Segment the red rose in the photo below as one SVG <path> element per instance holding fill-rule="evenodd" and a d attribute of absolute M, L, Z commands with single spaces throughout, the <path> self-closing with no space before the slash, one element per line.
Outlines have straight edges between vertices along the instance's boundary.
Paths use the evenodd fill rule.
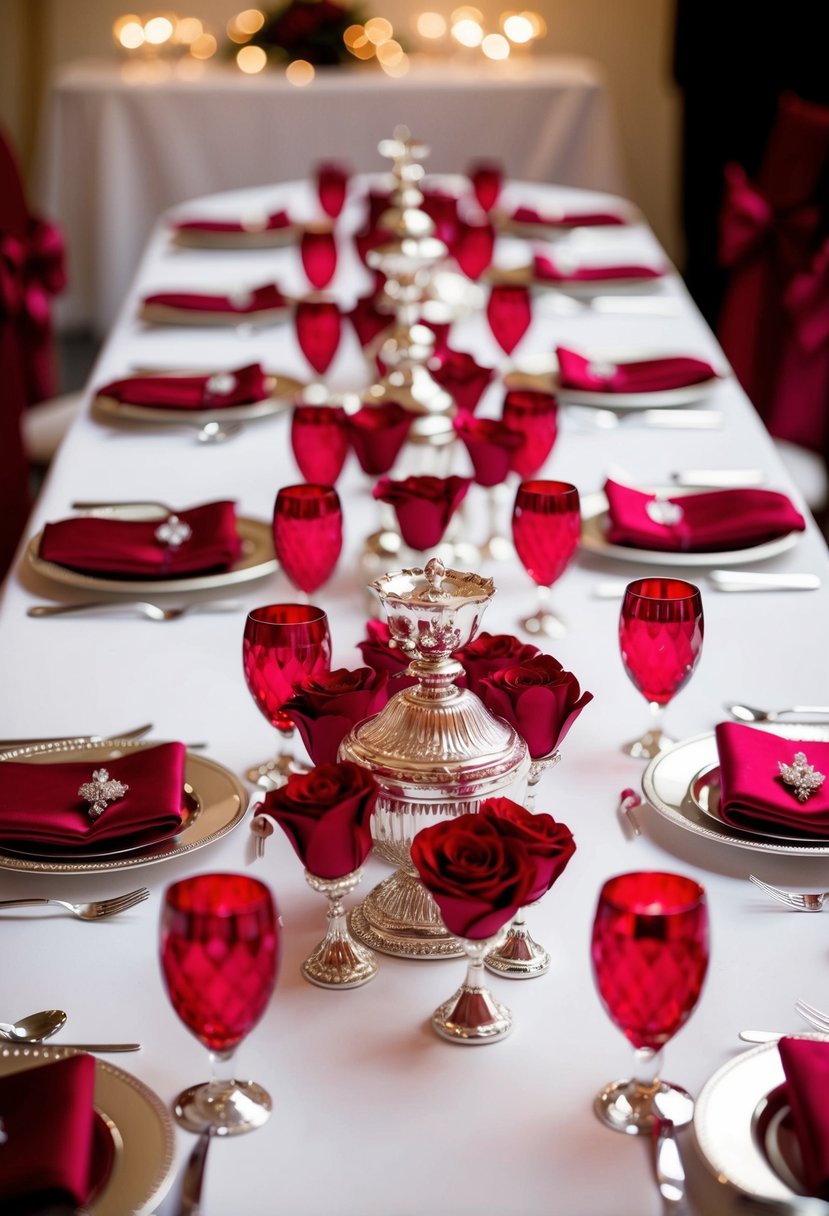
<path fill-rule="evenodd" d="M 539 654 L 539 648 L 533 644 L 520 642 L 515 636 L 504 634 L 494 635 L 484 631 L 479 634 L 475 640 L 456 651 L 454 657 L 465 667 L 466 683 L 470 690 L 480 696 L 480 684 L 481 680 L 507 667 L 514 667 L 525 662 Z"/>
<path fill-rule="evenodd" d="M 350 442 L 363 471 L 371 476 L 386 473 L 392 466 L 405 442 L 414 417 L 397 402 L 389 402 L 376 406 L 365 406 L 353 414 L 346 416 L 346 427 Z"/>
<path fill-rule="evenodd" d="M 517 665 L 497 671 L 481 680 L 478 693 L 490 712 L 508 721 L 526 741 L 532 759 L 548 755 L 557 748 L 584 707 L 593 698 L 590 692 L 581 693 L 578 680 L 550 655 L 541 654 Z"/>
<path fill-rule="evenodd" d="M 467 493 L 471 479 L 454 476 L 443 478 L 428 476 L 410 476 L 400 482 L 381 477 L 374 489 L 374 498 L 393 505 L 403 541 L 413 549 L 424 551 L 439 544 L 454 512 Z"/>
<path fill-rule="evenodd" d="M 481 486 L 488 487 L 502 484 L 510 471 L 513 455 L 523 442 L 523 437 L 498 420 L 475 418 L 470 414 L 462 413 L 454 422 L 454 430 L 466 447 L 473 465 L 475 481 Z"/>
<path fill-rule="evenodd" d="M 293 774 L 283 787 L 267 792 L 258 812 L 272 817 L 285 832 L 298 856 L 308 871 L 318 877 L 334 879 L 354 871 L 363 863 L 371 848 L 370 820 L 379 790 L 371 773 L 363 767 L 351 762 L 321 765 L 306 774 Z"/>
<path fill-rule="evenodd" d="M 387 676 L 368 667 L 363 667 L 352 671 L 344 668 L 314 676 L 309 676 L 300 681 L 293 696 L 282 705 L 282 712 L 287 714 L 298 728 L 308 752 L 315 765 L 334 763 L 342 740 L 353 726 L 382 709 L 388 700 Z"/>
<path fill-rule="evenodd" d="M 536 881 L 536 866 L 521 840 L 507 831 L 497 817 L 471 813 L 438 823 L 420 831 L 412 841 L 411 856 L 423 883 L 435 899 L 447 929 L 458 936 L 474 940 L 491 937 L 525 905 Z"/>
<path fill-rule="evenodd" d="M 473 413 L 479 402 L 482 395 L 494 376 L 494 369 L 479 365 L 472 356 L 466 352 L 452 350 L 447 347 L 435 359 L 434 365 L 430 362 L 430 370 L 433 378 L 453 399 L 460 410 Z"/>
<path fill-rule="evenodd" d="M 513 835 L 522 842 L 535 865 L 535 881 L 527 903 L 532 903 L 543 897 L 566 867 L 575 850 L 576 846 L 570 829 L 564 824 L 556 822 L 553 817 L 545 813 L 532 813 L 522 806 L 507 798 L 497 798 L 484 801 L 479 812 L 484 817 L 495 817 L 500 820 L 502 830 Z"/>

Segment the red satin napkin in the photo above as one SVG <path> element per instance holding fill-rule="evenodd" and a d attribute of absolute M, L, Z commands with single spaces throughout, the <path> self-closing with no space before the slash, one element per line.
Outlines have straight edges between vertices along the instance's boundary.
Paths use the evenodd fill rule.
<path fill-rule="evenodd" d="M 91 1055 L 77 1055 L 13 1073 L 0 1079 L 0 1107 L 6 1139 L 0 1147 L 0 1208 L 3 1212 L 43 1210 L 51 1205 L 65 1204 L 74 1209 L 84 1208 L 94 1183 L 95 1112 L 94 1108 L 95 1060 Z"/>
<path fill-rule="evenodd" d="M 572 212 L 564 211 L 545 214 L 531 207 L 520 206 L 515 209 L 511 217 L 514 222 L 556 228 L 565 228 L 614 225 L 623 225 L 627 223 L 625 217 L 616 213 L 600 211 L 590 212 Z"/>
<path fill-rule="evenodd" d="M 774 829 L 816 837 L 829 837 L 829 742 L 797 741 L 741 724 L 729 722 L 718 724 L 715 731 L 720 765 L 720 816 L 734 827 L 758 831 Z M 779 769 L 779 762 L 791 767 L 797 752 L 806 755 L 808 764 L 828 778 L 804 801 L 799 801 L 795 788 L 785 783 Z"/>
<path fill-rule="evenodd" d="M 829 1043 L 786 1036 L 780 1040 L 778 1047 L 786 1079 L 785 1091 L 790 1105 L 793 1127 L 801 1152 L 806 1184 L 809 1194 L 829 1200 L 829 1112 L 826 1101 L 829 1084 Z"/>
<path fill-rule="evenodd" d="M 269 284 L 258 288 L 232 295 L 212 294 L 189 292 L 160 292 L 145 296 L 143 302 L 144 306 L 159 306 L 187 311 L 211 313 L 231 313 L 244 316 L 267 310 L 283 309 L 287 307 L 287 300 L 275 284 Z"/>
<path fill-rule="evenodd" d="M 655 392 L 690 386 L 715 378 L 717 374 L 709 362 L 691 357 L 665 357 L 616 363 L 589 359 L 575 351 L 558 346 L 556 352 L 559 365 L 559 381 L 562 386 L 595 392 L 628 393 Z"/>
<path fill-rule="evenodd" d="M 556 265 L 553 259 L 543 254 L 535 254 L 533 260 L 533 277 L 537 282 L 564 283 L 583 283 L 597 281 L 618 280 L 653 279 L 662 277 L 663 271 L 655 267 L 635 264 L 585 265 L 572 269 Z"/>
<path fill-rule="evenodd" d="M 186 746 L 179 741 L 138 749 L 115 759 L 104 761 L 89 760 L 48 763 L 26 763 L 10 761 L 0 764 L 0 841 L 9 846 L 25 841 L 62 850 L 86 850 L 124 840 L 137 844 L 152 843 L 176 834 L 181 825 Z M 93 781 L 93 773 L 105 768 L 110 779 L 127 785 L 129 789 L 119 800 L 111 802 L 95 820 L 89 816 L 89 804 L 77 793 L 82 785 Z"/>
<path fill-rule="evenodd" d="M 112 398 L 122 403 L 154 408 L 193 410 L 217 409 L 249 404 L 266 399 L 269 395 L 268 379 L 260 364 L 256 363 L 232 371 L 190 376 L 135 376 L 111 382 L 99 388 L 95 395 Z"/>
<path fill-rule="evenodd" d="M 236 523 L 235 504 L 229 501 L 219 501 L 181 511 L 176 518 L 191 529 L 191 535 L 177 546 L 169 544 L 155 535 L 166 519 L 142 520 L 122 520 L 85 516 L 63 520 L 45 525 L 39 548 L 40 558 L 84 573 L 117 575 L 134 578 L 171 578 L 229 568 L 240 557 L 241 545 Z"/>
<path fill-rule="evenodd" d="M 645 549 L 684 552 L 714 552 L 758 544 L 805 528 L 805 521 L 786 496 L 778 492 L 759 489 L 729 489 L 708 491 L 665 498 L 608 480 L 603 488 L 608 500 L 607 540 L 613 544 Z M 670 522 L 671 512 L 676 514 L 676 521 Z"/>
<path fill-rule="evenodd" d="M 176 221 L 173 226 L 175 231 L 187 232 L 256 234 L 262 232 L 274 231 L 290 226 L 292 222 L 286 211 L 281 210 L 263 217 L 261 221 L 198 219 Z"/>

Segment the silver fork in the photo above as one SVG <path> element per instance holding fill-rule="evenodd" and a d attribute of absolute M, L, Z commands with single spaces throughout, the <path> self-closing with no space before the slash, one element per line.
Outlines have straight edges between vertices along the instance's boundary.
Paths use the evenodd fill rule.
<path fill-rule="evenodd" d="M 42 897 L 0 901 L 0 909 L 20 907 L 54 905 L 62 907 L 78 918 L 84 920 L 101 920 L 118 914 L 134 907 L 149 898 L 149 890 L 143 887 L 117 897 L 98 901 L 79 903 L 74 903 Z"/>
<path fill-rule="evenodd" d="M 30 606 L 26 614 L 31 617 L 48 617 L 90 611 L 105 611 L 112 615 L 122 615 L 122 610 L 135 610 L 151 621 L 162 622 L 175 620 L 188 614 L 236 612 L 241 609 L 241 603 L 226 601 L 218 602 L 212 601 L 198 602 L 176 607 L 163 608 L 153 603 L 145 601 L 93 601 L 88 602 L 65 604 L 39 604 Z"/>
<path fill-rule="evenodd" d="M 823 1033 L 829 1033 L 829 1015 L 805 1002 L 798 1000 L 795 1004 L 796 1011 L 812 1026 Z"/>
<path fill-rule="evenodd" d="M 752 874 L 748 877 L 755 885 L 777 901 L 792 909 L 813 912 L 821 910 L 828 893 L 805 893 L 789 892 L 764 882 Z"/>

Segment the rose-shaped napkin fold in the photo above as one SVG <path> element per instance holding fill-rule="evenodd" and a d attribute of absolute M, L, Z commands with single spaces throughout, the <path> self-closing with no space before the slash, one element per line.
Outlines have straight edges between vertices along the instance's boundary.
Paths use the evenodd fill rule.
<path fill-rule="evenodd" d="M 805 520 L 783 493 L 761 489 L 726 489 L 672 496 L 656 495 L 608 479 L 603 488 L 608 501 L 607 539 L 612 544 L 665 551 L 712 552 L 762 543 L 805 528 Z"/>
<path fill-rule="evenodd" d="M 39 763 L 8 761 L 0 763 L 0 841 L 8 845 L 25 842 L 62 850 L 90 849 L 127 840 L 137 845 L 154 842 L 175 834 L 180 829 L 183 811 L 185 746 L 175 742 L 137 749 L 114 759 Z M 85 785 L 99 786 L 102 781 L 112 781 L 128 788 L 123 794 L 106 799 L 105 809 L 94 818 L 90 816 L 92 801 L 78 791 Z M 103 771 L 109 776 L 98 780 L 94 775 Z"/>
<path fill-rule="evenodd" d="M 790 1106 L 793 1129 L 800 1148 L 806 1186 L 808 1194 L 829 1200 L 829 1112 L 826 1101 L 827 1088 L 829 1084 L 829 1043 L 786 1036 L 779 1041 L 778 1048 L 786 1079 L 784 1090 Z"/>
<path fill-rule="evenodd" d="M 143 299 L 144 312 L 151 318 L 154 313 L 170 310 L 209 314 L 231 314 L 242 317 L 262 312 L 287 309 L 288 303 L 286 298 L 275 284 L 269 284 L 254 289 L 228 294 L 216 294 L 185 291 L 163 291 L 150 294 Z"/>
<path fill-rule="evenodd" d="M 480 696 L 481 680 L 507 668 L 511 668 L 525 662 L 539 654 L 539 648 L 531 643 L 523 643 L 513 635 L 505 634 L 492 634 L 484 630 L 472 641 L 455 652 L 453 657 L 459 661 L 464 668 L 466 685 L 471 691 Z"/>
<path fill-rule="evenodd" d="M 533 813 L 508 798 L 501 797 L 487 800 L 482 805 L 479 812 L 483 817 L 498 818 L 501 830 L 513 835 L 522 842 L 535 867 L 535 880 L 527 899 L 528 905 L 542 898 L 565 869 L 576 848 L 572 833 L 567 825 L 557 822 L 551 815 L 544 813 Z"/>
<path fill-rule="evenodd" d="M 351 445 L 364 472 L 372 476 L 389 472 L 406 440 L 415 416 L 396 402 L 387 402 L 377 406 L 365 406 L 354 413 L 346 416 L 346 428 Z"/>
<path fill-rule="evenodd" d="M 45 525 L 40 542 L 38 557 L 81 572 L 139 579 L 173 578 L 229 569 L 240 556 L 242 544 L 238 533 L 234 502 L 221 501 L 183 510 L 176 515 L 150 520 L 125 520 L 88 516 L 67 519 Z"/>
<path fill-rule="evenodd" d="M 559 382 L 561 386 L 596 392 L 621 393 L 639 393 L 665 391 L 705 382 L 717 377 L 715 370 L 708 362 L 692 357 L 678 356 L 619 362 L 592 360 L 570 349 L 557 347 L 556 352 L 559 365 Z"/>
<path fill-rule="evenodd" d="M 430 370 L 433 378 L 452 398 L 459 410 L 472 413 L 476 408 L 485 390 L 495 375 L 494 369 L 479 365 L 471 354 L 446 347 L 430 364 Z"/>
<path fill-rule="evenodd" d="M 94 1105 L 95 1061 L 91 1055 L 76 1055 L 34 1067 L 24 1068 L 0 1079 L 0 1108 L 5 1136 L 0 1151 L 0 1210 L 9 1213 L 38 1212 L 42 1211 L 85 1208 L 101 1163 L 95 1160 L 95 1116 Z"/>
<path fill-rule="evenodd" d="M 312 874 L 321 878 L 335 879 L 353 872 L 361 866 L 371 849 L 370 820 L 378 794 L 378 786 L 368 770 L 352 762 L 320 765 L 309 773 L 291 775 L 283 787 L 268 792 L 257 813 L 268 815 L 283 829 L 304 866 Z"/>
<path fill-rule="evenodd" d="M 216 219 L 195 217 L 190 219 L 179 219 L 173 222 L 173 231 L 184 233 L 246 234 L 253 236 L 260 233 L 277 231 L 291 226 L 292 222 L 286 210 L 279 210 L 270 214 L 244 219 Z"/>
<path fill-rule="evenodd" d="M 377 672 L 368 666 L 352 670 L 342 668 L 301 680 L 293 696 L 282 705 L 282 712 L 289 716 L 298 728 L 309 755 L 315 765 L 335 762 L 340 743 L 347 733 L 362 720 L 377 713 L 385 706 L 390 694 L 386 674 Z"/>
<path fill-rule="evenodd" d="M 454 429 L 466 448 L 473 466 L 475 480 L 478 485 L 492 487 L 503 483 L 511 469 L 514 454 L 524 443 L 524 437 L 499 420 L 484 418 L 476 418 L 469 414 L 463 413 L 454 420 Z"/>
<path fill-rule="evenodd" d="M 526 205 L 520 205 L 512 212 L 511 219 L 515 224 L 534 225 L 553 228 L 566 228 L 596 226 L 615 226 L 627 224 L 627 219 L 622 215 L 615 212 L 599 210 L 593 211 L 570 211 L 562 208 L 561 210 L 542 211 Z"/>
<path fill-rule="evenodd" d="M 734 827 L 757 831 L 767 830 L 816 837 L 829 837 L 829 743 L 811 740 L 801 742 L 742 724 L 729 722 L 718 724 L 715 731 L 720 767 L 720 796 L 719 811 L 721 818 Z M 803 789 L 813 787 L 801 802 L 796 781 L 802 772 Z M 806 758 L 801 764 L 797 758 L 800 754 Z M 828 779 L 820 782 L 821 773 Z"/>
<path fill-rule="evenodd" d="M 411 658 L 397 646 L 391 646 L 392 638 L 386 621 L 371 619 L 366 622 L 366 638 L 357 644 L 365 664 L 375 671 L 397 676 L 408 668 Z M 392 692 L 401 690 L 406 684 L 397 679 Z"/>
<path fill-rule="evenodd" d="M 533 257 L 533 276 L 536 281 L 542 283 L 585 283 L 612 280 L 645 280 L 661 278 L 665 274 L 663 270 L 653 266 L 621 263 L 572 266 L 569 261 L 556 263 L 554 259 L 546 255 L 538 253 Z"/>
<path fill-rule="evenodd" d="M 443 478 L 428 476 L 411 476 L 398 482 L 385 477 L 379 480 L 373 491 L 374 498 L 393 505 L 403 541 L 413 549 L 424 551 L 440 543 L 451 518 L 468 491 L 471 479 L 454 476 Z"/>
<path fill-rule="evenodd" d="M 235 406 L 251 404 L 266 399 L 271 393 L 270 380 L 258 362 L 231 371 L 200 375 L 169 375 L 133 376 L 107 383 L 96 390 L 96 396 L 111 398 L 123 404 L 131 404 L 152 408 L 194 410 L 222 409 Z"/>
<path fill-rule="evenodd" d="M 477 692 L 488 709 L 511 724 L 526 742 L 532 759 L 538 759 L 549 755 L 558 748 L 582 710 L 594 698 L 591 692 L 581 691 L 578 679 L 551 655 L 539 654 L 514 666 L 501 669 L 482 679 Z"/>
<path fill-rule="evenodd" d="M 536 866 L 524 843 L 497 818 L 472 813 L 440 822 L 417 833 L 411 845 L 411 857 L 423 883 L 435 899 L 446 928 L 459 937 L 475 940 L 491 937 L 525 905 L 536 883 Z"/>

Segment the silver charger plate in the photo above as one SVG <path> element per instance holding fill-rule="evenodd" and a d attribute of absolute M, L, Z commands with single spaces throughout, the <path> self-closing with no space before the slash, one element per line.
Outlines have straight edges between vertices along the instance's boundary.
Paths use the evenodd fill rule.
<path fill-rule="evenodd" d="M 720 767 L 717 763 L 705 767 L 694 776 L 689 787 L 689 794 L 693 802 L 703 814 L 722 826 L 731 827 L 721 815 L 720 804 L 721 796 Z M 820 844 L 829 843 L 829 837 L 811 837 L 798 833 L 788 833 L 744 827 L 737 829 L 748 836 L 756 836 L 763 840 L 778 840 L 797 843 Z"/>
<path fill-rule="evenodd" d="M 777 556 L 794 546 L 801 534 L 792 532 L 778 538 L 740 549 L 691 552 L 647 549 L 611 544 L 606 537 L 608 518 L 608 503 L 604 492 L 600 491 L 581 498 L 582 528 L 581 545 L 584 550 L 597 556 L 640 565 L 695 568 L 747 564 Z M 661 492 L 672 498 L 684 494 L 702 492 L 697 489 L 664 486 L 660 487 L 642 487 L 652 492 Z"/>
<path fill-rule="evenodd" d="M 708 732 L 677 743 L 650 761 L 642 777 L 642 789 L 647 802 L 663 817 L 674 825 L 715 842 L 755 851 L 793 856 L 829 857 L 829 839 L 814 843 L 783 841 L 777 838 L 744 833 L 703 813 L 695 802 L 690 789 L 694 779 L 703 769 L 719 763 L 714 732 Z M 829 741 L 829 728 L 817 725 L 775 723 L 773 727 L 757 725 L 751 729 L 765 729 L 794 741 Z"/>
<path fill-rule="evenodd" d="M 530 376 L 550 376 L 549 389 L 557 395 L 562 404 L 576 404 L 623 412 L 659 408 L 683 407 L 694 404 L 709 395 L 723 380 L 720 375 L 695 384 L 667 390 L 658 390 L 635 393 L 624 393 L 583 390 L 561 385 L 558 375 L 559 367 L 555 353 L 542 353 L 520 359 L 511 377 L 515 379 L 523 374 Z M 590 350 L 587 356 L 597 362 L 621 363 L 640 360 L 671 357 L 670 352 L 652 351 L 617 350 Z"/>

